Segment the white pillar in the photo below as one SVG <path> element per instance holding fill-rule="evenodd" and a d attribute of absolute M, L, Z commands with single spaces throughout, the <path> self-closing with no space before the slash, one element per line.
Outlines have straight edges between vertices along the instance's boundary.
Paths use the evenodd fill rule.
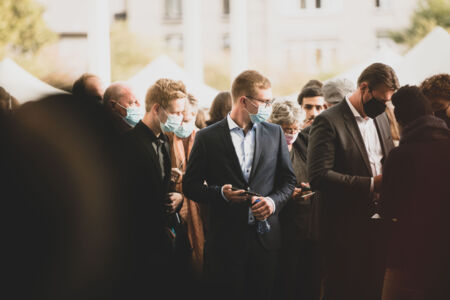
<path fill-rule="evenodd" d="M 108 0 L 94 0 L 90 2 L 89 18 L 88 37 L 88 71 L 100 77 L 100 78 L 105 86 L 109 86 L 111 79 L 111 67 L 110 50 L 109 11 Z"/>
<path fill-rule="evenodd" d="M 183 0 L 183 19 L 184 35 L 183 40 L 184 62 L 184 67 L 187 72 L 197 80 L 203 82 L 203 71 L 202 48 L 202 0 Z"/>
<path fill-rule="evenodd" d="M 230 33 L 230 49 L 231 71 L 231 80 L 233 81 L 236 76 L 244 70 L 248 68 L 248 55 L 247 32 L 247 0 L 230 0 L 230 24 L 231 28 Z"/>

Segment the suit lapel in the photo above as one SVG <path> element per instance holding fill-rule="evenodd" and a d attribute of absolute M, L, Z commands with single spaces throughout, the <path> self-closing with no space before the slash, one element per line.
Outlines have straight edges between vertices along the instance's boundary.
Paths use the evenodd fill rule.
<path fill-rule="evenodd" d="M 383 114 L 374 119 L 375 123 L 380 142 L 383 152 L 383 156 L 382 163 L 384 163 L 384 159 L 386 158 L 390 151 L 394 146 L 392 140 L 389 123 L 387 120 L 387 115 Z"/>
<path fill-rule="evenodd" d="M 220 126 L 222 129 L 222 139 L 226 150 L 225 152 L 230 156 L 232 164 L 232 170 L 236 170 L 235 172 L 236 174 L 242 182 L 246 182 L 246 181 L 242 173 L 241 166 L 240 168 L 239 160 L 237 156 L 236 151 L 232 142 L 230 131 L 228 124 L 227 118 L 226 118 L 221 121 Z"/>
<path fill-rule="evenodd" d="M 252 167 L 249 179 L 249 183 L 250 183 L 255 173 L 259 161 L 261 157 L 262 152 L 262 148 L 263 148 L 261 144 L 264 129 L 262 123 L 259 123 L 255 128 L 255 144 L 254 155 L 252 165 Z"/>
<path fill-rule="evenodd" d="M 357 147 L 360 153 L 368 172 L 372 175 L 372 173 L 369 160 L 367 151 L 360 131 L 355 118 L 350 109 L 350 108 L 344 98 L 341 104 L 343 109 L 344 120 L 345 124 Z"/>
<path fill-rule="evenodd" d="M 161 167 L 160 166 L 158 157 L 155 150 L 150 142 L 142 142 L 143 145 L 146 150 L 150 156 L 152 163 L 156 169 L 159 175 L 158 177 L 161 181 L 161 183 L 163 182 L 162 173 Z M 144 132 L 143 128 L 138 127 L 137 130 L 138 128 L 139 135 L 141 135 L 140 139 L 143 141 L 148 141 L 148 137 L 146 133 Z M 144 124 L 141 125 L 145 126 Z M 140 124 L 136 125 L 137 126 Z"/>

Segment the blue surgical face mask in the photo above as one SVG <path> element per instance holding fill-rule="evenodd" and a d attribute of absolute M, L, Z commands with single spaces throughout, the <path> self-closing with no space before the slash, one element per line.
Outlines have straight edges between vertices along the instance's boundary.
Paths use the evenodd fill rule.
<path fill-rule="evenodd" d="M 248 113 L 253 124 L 254 123 L 259 123 L 267 120 L 271 114 L 272 112 L 272 106 L 260 105 L 258 107 L 258 112 L 255 114 Z"/>
<path fill-rule="evenodd" d="M 165 132 L 173 132 L 178 129 L 181 125 L 183 119 L 183 115 L 177 115 L 169 114 L 161 107 L 163 109 L 167 116 L 167 119 L 165 123 L 160 122 L 161 129 Z"/>
<path fill-rule="evenodd" d="M 185 138 L 189 137 L 192 133 L 195 127 L 195 119 L 193 119 L 193 120 L 187 123 L 183 122 L 181 126 L 177 128 L 174 132 L 179 138 Z"/>
<path fill-rule="evenodd" d="M 131 106 L 127 108 L 118 103 L 116 104 L 118 105 L 125 109 L 127 114 L 126 113 L 125 119 L 129 125 L 134 126 L 144 117 L 145 113 L 145 108 L 140 106 Z"/>

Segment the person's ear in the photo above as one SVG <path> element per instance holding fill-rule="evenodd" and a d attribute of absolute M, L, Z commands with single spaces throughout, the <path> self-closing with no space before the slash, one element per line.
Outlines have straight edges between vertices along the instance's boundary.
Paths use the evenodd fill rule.
<path fill-rule="evenodd" d="M 156 103 L 152 106 L 151 110 L 152 110 L 157 114 L 158 114 L 160 109 L 160 105 L 157 103 Z"/>
<path fill-rule="evenodd" d="M 243 105 L 247 104 L 246 103 L 246 97 L 245 96 L 241 96 L 239 99 L 239 103 L 241 103 Z"/>
<path fill-rule="evenodd" d="M 362 82 L 359 86 L 360 90 L 362 94 L 368 89 L 368 85 L 367 82 L 363 81 L 365 82 Z"/>
<path fill-rule="evenodd" d="M 114 100 L 110 100 L 106 102 L 107 106 L 111 108 L 114 108 L 116 106 L 117 102 Z"/>

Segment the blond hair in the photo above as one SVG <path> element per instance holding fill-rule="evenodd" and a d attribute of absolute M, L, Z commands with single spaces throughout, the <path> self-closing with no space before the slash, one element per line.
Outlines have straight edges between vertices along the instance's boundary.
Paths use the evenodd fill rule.
<path fill-rule="evenodd" d="M 256 71 L 252 70 L 247 70 L 238 75 L 233 82 L 231 92 L 234 104 L 241 96 L 255 96 L 258 89 L 266 89 L 271 88 L 271 84 L 268 78 L 264 77 L 263 75 Z"/>
<path fill-rule="evenodd" d="M 158 104 L 164 108 L 169 106 L 170 101 L 178 99 L 187 97 L 186 88 L 182 81 L 177 81 L 170 79 L 163 78 L 158 80 L 148 89 L 145 100 L 146 107 L 146 111 L 150 111 L 151 107 L 155 104 Z"/>

